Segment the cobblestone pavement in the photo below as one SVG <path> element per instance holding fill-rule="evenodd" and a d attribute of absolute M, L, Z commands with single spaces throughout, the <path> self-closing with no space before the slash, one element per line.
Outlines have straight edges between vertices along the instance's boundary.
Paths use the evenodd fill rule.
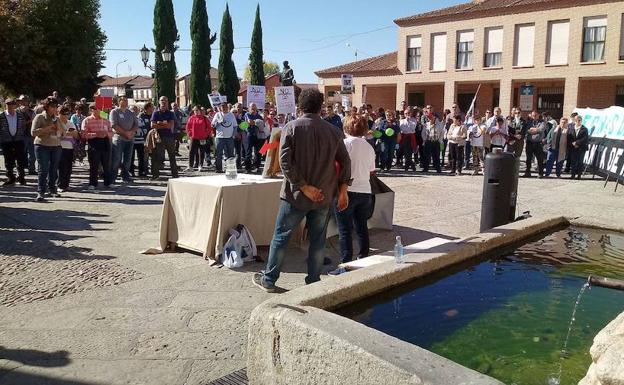
<path fill-rule="evenodd" d="M 140 182 L 94 193 L 87 191 L 85 169 L 78 168 L 72 191 L 41 205 L 34 202 L 34 178 L 29 176 L 29 186 L 0 189 L 0 384 L 18 385 L 23 384 L 105 384 L 198 385 L 206 383 L 245 366 L 247 320 L 252 309 L 271 296 L 256 289 L 251 282 L 251 274 L 264 266 L 256 262 L 236 271 L 211 267 L 198 255 L 187 253 L 172 253 L 156 256 L 140 255 L 139 251 L 158 244 L 158 226 L 166 182 Z M 468 236 L 478 231 L 482 177 L 410 174 L 394 171 L 381 177 L 396 193 L 394 232 L 374 232 L 371 239 L 374 252 L 391 249 L 394 233 L 402 235 L 407 244 L 437 236 L 451 238 Z M 603 190 L 601 181 L 555 179 L 541 180 L 521 179 L 519 189 L 519 211 L 530 210 L 533 215 L 565 215 L 624 229 L 624 188 L 613 194 L 613 184 Z M 287 290 L 301 286 L 305 273 L 304 250 L 295 247 L 289 252 L 279 284 Z M 331 239 L 326 253 L 336 262 L 336 239 Z"/>

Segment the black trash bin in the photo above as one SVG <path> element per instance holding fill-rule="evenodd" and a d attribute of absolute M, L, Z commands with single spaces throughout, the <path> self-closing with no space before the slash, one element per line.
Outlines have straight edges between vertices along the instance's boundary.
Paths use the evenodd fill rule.
<path fill-rule="evenodd" d="M 517 159 L 513 153 L 505 152 L 497 148 L 487 155 L 485 161 L 480 230 L 482 232 L 489 229 L 515 221 L 518 181 L 519 159 Z"/>

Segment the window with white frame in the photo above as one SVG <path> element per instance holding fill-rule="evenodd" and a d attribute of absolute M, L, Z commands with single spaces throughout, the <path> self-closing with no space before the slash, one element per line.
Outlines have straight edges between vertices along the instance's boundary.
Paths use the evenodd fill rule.
<path fill-rule="evenodd" d="M 583 38 L 583 49 L 582 62 L 599 62 L 604 60 L 604 55 L 606 38 L 607 20 L 607 16 L 598 16 L 596 17 L 588 17 L 584 19 Z"/>
<path fill-rule="evenodd" d="M 446 33 L 441 33 L 437 34 L 432 34 L 431 39 L 431 71 L 445 71 L 447 58 L 446 59 L 447 43 L 447 37 Z"/>
<path fill-rule="evenodd" d="M 485 33 L 485 48 L 484 67 L 489 68 L 502 66 L 503 38 L 503 27 L 493 27 L 491 28 L 486 28 Z"/>
<path fill-rule="evenodd" d="M 516 25 L 515 30 L 514 66 L 519 67 L 529 67 L 534 65 L 534 53 L 535 31 L 535 24 L 519 24 L 521 25 Z"/>
<path fill-rule="evenodd" d="M 473 69 L 473 57 L 474 35 L 474 30 L 469 31 L 459 31 L 457 34 L 457 56 L 456 69 Z"/>
<path fill-rule="evenodd" d="M 409 36 L 407 44 L 407 71 L 421 71 L 421 60 L 422 36 Z"/>
<path fill-rule="evenodd" d="M 569 29 L 569 20 L 561 20 L 559 21 L 551 21 L 548 23 L 547 50 L 547 54 L 546 63 L 552 65 L 563 65 L 568 64 Z"/>

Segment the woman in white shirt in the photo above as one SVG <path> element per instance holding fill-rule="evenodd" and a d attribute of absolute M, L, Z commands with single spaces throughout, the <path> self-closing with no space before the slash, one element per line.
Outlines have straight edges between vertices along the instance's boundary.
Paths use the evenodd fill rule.
<path fill-rule="evenodd" d="M 347 208 L 340 212 L 336 209 L 336 218 L 339 234 L 340 251 L 343 263 L 351 261 L 353 257 L 353 245 L 352 232 L 355 227 L 359 240 L 359 248 L 358 259 L 368 257 L 369 249 L 369 237 L 367 223 L 372 204 L 372 192 L 370 182 L 370 176 L 375 170 L 375 151 L 364 138 L 369 129 L 367 120 L 361 116 L 350 116 L 345 120 L 344 129 L 346 136 L 344 142 L 351 159 L 351 171 L 352 183 L 348 190 L 349 203 Z"/>
<path fill-rule="evenodd" d="M 68 190 L 74 161 L 74 148 L 80 137 L 75 125 L 70 119 L 70 108 L 63 106 L 58 109 L 59 117 L 59 123 L 62 128 L 64 133 L 60 141 L 62 151 L 59 165 L 58 176 L 58 192 L 61 193 Z"/>
<path fill-rule="evenodd" d="M 464 155 L 464 148 L 467 135 L 465 126 L 462 124 L 460 115 L 455 115 L 454 120 L 447 133 L 447 138 L 449 146 L 449 155 L 451 166 L 451 175 L 460 175 L 462 171 Z"/>

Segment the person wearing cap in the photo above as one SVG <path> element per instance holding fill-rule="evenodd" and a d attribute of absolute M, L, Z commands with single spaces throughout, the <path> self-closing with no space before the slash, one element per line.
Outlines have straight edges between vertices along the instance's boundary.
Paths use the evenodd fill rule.
<path fill-rule="evenodd" d="M 104 184 L 106 188 L 112 183 L 110 155 L 111 147 L 111 143 L 110 139 L 113 135 L 111 124 L 108 119 L 103 119 L 100 115 L 100 111 L 94 102 L 89 107 L 91 115 L 84 119 L 82 123 L 82 137 L 86 139 L 88 143 L 89 177 L 89 190 L 96 190 L 98 183 L 98 178 L 100 165 L 104 172 Z"/>
<path fill-rule="evenodd" d="M 36 158 L 34 150 L 34 140 L 28 128 L 24 138 L 25 149 L 27 158 L 28 174 L 31 175 L 37 175 L 36 168 Z M 20 105 L 18 110 L 22 115 L 24 119 L 24 127 L 30 128 L 33 120 L 36 114 L 30 107 L 30 101 L 27 95 L 23 94 L 19 96 L 18 101 Z"/>
<path fill-rule="evenodd" d="M 28 131 L 28 126 L 26 126 L 23 115 L 16 109 L 17 103 L 14 99 L 10 98 L 5 100 L 6 108 L 4 112 L 0 113 L 0 143 L 5 161 L 7 179 L 2 186 L 7 186 L 14 185 L 16 181 L 14 170 L 17 164 L 18 180 L 21 185 L 25 185 L 26 152 L 25 139 Z"/>
<path fill-rule="evenodd" d="M 57 100 L 53 97 L 49 97 L 43 100 L 42 105 L 43 110 L 40 114 L 36 115 L 32 123 L 31 133 L 34 138 L 35 151 L 38 167 L 38 187 L 36 201 L 39 202 L 43 201 L 46 193 L 49 189 L 49 195 L 56 198 L 61 197 L 57 190 L 58 168 L 61 156 L 61 144 L 60 139 L 64 133 L 56 115 L 58 104 Z"/>

